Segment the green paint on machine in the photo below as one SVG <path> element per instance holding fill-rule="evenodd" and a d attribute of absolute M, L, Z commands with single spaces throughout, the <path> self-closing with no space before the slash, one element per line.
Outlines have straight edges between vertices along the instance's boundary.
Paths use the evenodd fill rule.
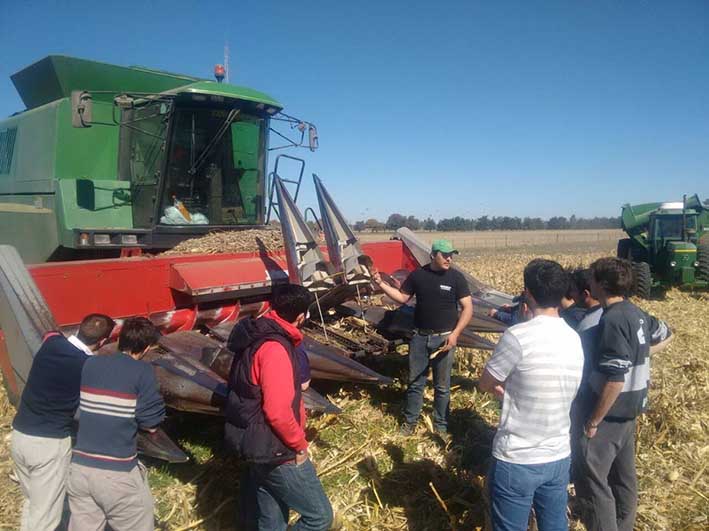
<path fill-rule="evenodd" d="M 271 117 L 283 107 L 276 99 L 256 90 L 142 67 L 124 67 L 54 54 L 32 64 L 11 77 L 27 109 L 0 122 L 0 243 L 15 245 L 26 263 L 71 257 L 113 256 L 128 246 L 157 250 L 171 247 L 180 241 L 217 229 L 224 230 L 263 225 L 265 216 L 268 135 Z"/>
<path fill-rule="evenodd" d="M 653 287 L 663 287 L 676 286 L 690 288 L 709 288 L 709 209 L 701 200 L 697 194 L 678 202 L 650 203 L 635 205 L 624 205 L 622 211 L 622 226 L 629 237 L 618 242 L 618 256 L 632 261 L 635 272 L 636 295 L 649 298 Z"/>

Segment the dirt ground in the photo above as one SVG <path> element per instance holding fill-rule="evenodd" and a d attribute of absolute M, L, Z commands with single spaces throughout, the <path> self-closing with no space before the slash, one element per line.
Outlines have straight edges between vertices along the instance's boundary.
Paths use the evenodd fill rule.
<path fill-rule="evenodd" d="M 423 421 L 413 437 L 402 437 L 397 430 L 404 387 L 402 378 L 406 365 L 403 353 L 378 360 L 373 368 L 397 379 L 387 387 L 314 383 L 314 387 L 344 410 L 340 416 L 322 416 L 309 419 L 308 436 L 312 443 L 312 457 L 335 509 L 338 528 L 347 530 L 396 529 L 427 530 L 485 530 L 488 523 L 484 478 L 490 455 L 490 444 L 500 409 L 495 399 L 477 392 L 475 383 L 490 352 L 465 349 L 459 353 L 454 371 L 451 413 L 451 443 L 446 446 L 433 435 L 430 423 L 431 388 L 427 389 Z M 709 417 L 709 331 L 709 295 L 672 290 L 656 300 L 639 302 L 647 310 L 668 322 L 676 334 L 672 344 L 653 358 L 649 413 L 639 420 L 637 454 L 640 500 L 636 530 L 697 530 L 709 528 Z M 192 457 L 191 463 L 178 466 L 149 461 L 150 481 L 156 503 L 156 520 L 160 529 L 181 530 L 233 530 L 235 500 L 238 496 L 238 464 L 223 450 L 221 420 L 182 415 L 169 420 L 167 430 Z M 499 250 L 495 252 L 467 251 L 457 258 L 460 266 L 492 286 L 513 293 L 520 289 L 523 266 L 538 255 L 554 258 L 566 266 L 587 265 L 595 258 L 613 253 L 614 244 L 566 244 L 567 249 L 542 246 Z M 20 504 L 19 488 L 10 479 L 9 437 L 14 410 L 0 394 L 0 528 L 17 529 Z M 583 530 L 572 496 L 571 529 Z"/>

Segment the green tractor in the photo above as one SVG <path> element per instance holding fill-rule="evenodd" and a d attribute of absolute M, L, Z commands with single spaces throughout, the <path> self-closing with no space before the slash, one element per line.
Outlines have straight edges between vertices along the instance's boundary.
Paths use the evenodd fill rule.
<path fill-rule="evenodd" d="M 268 95 L 249 88 L 222 83 L 224 69 L 217 64 L 214 81 L 141 67 L 124 67 L 53 54 L 10 76 L 27 109 L 0 121 L 0 243 L 14 245 L 26 263 L 82 258 L 89 259 L 168 249 L 183 240 L 217 230 L 235 230 L 266 225 L 271 209 L 272 175 L 277 175 L 279 159 L 283 170 L 301 175 L 288 181 L 299 185 L 305 161 L 288 155 L 277 156 L 271 173 L 267 173 L 269 151 L 289 147 L 317 148 L 318 138 L 314 125 L 283 113 L 281 104 Z"/>
<path fill-rule="evenodd" d="M 622 207 L 622 227 L 629 237 L 618 241 L 617 257 L 632 260 L 635 275 L 635 294 L 643 298 L 649 298 L 653 288 L 675 286 L 693 288 L 709 288 L 709 207 L 702 203 L 697 194 L 680 202 L 650 203 L 631 206 L 627 204 Z"/>

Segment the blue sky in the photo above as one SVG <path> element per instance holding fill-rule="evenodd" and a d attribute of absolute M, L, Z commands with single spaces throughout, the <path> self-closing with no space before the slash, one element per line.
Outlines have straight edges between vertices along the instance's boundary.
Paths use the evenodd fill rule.
<path fill-rule="evenodd" d="M 314 155 L 304 151 L 308 173 L 318 173 L 348 218 L 384 217 L 392 212 L 439 218 L 460 215 L 577 216 L 618 215 L 621 203 L 677 199 L 685 192 L 709 196 L 709 6 L 707 1 L 456 1 L 424 2 L 416 1 L 338 2 L 125 0 L 113 7 L 106 2 L 0 0 L 0 117 L 24 108 L 8 75 L 53 52 L 126 65 L 136 64 L 210 77 L 214 63 L 221 62 L 225 40 L 231 49 L 231 81 L 267 92 L 285 104 L 287 112 L 317 123 L 322 147 Z M 302 205 L 315 205 L 308 179 Z"/>

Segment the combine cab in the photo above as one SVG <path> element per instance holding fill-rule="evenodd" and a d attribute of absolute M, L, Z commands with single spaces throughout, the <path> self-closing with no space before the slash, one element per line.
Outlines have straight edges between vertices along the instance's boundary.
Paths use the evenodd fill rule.
<path fill-rule="evenodd" d="M 318 146 L 315 126 L 282 113 L 282 105 L 266 94 L 247 88 L 139 67 L 123 67 L 62 56 L 49 56 L 13 75 L 12 80 L 28 109 L 0 122 L 0 243 L 14 245 L 26 263 L 83 258 L 118 257 L 122 249 L 162 250 L 174 247 L 178 242 L 216 230 L 232 230 L 264 225 L 267 211 L 267 155 L 270 150 L 307 144 L 313 150 Z M 296 135 L 295 141 L 276 131 L 280 145 L 269 145 L 270 134 L 278 124 Z"/>
<path fill-rule="evenodd" d="M 675 286 L 694 288 L 705 288 L 709 286 L 709 239 L 706 234 L 709 230 L 709 210 L 696 195 L 681 202 L 659 203 L 651 203 L 633 206 L 625 205 L 622 210 L 622 227 L 630 237 L 618 242 L 618 257 L 632 260 L 636 278 L 636 295 L 649 299 L 652 288 Z"/>

